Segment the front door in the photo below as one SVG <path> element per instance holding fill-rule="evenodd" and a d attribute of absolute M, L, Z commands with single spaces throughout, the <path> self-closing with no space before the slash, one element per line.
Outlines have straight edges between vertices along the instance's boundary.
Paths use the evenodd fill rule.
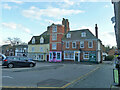
<path fill-rule="evenodd" d="M 78 61 L 78 53 L 75 53 L 75 61 Z"/>

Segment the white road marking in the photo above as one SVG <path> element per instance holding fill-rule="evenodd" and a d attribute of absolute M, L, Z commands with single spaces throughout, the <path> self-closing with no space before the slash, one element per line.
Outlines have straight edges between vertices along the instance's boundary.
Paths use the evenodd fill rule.
<path fill-rule="evenodd" d="M 9 78 L 13 79 L 13 77 L 9 76 L 2 76 L 2 78 Z"/>

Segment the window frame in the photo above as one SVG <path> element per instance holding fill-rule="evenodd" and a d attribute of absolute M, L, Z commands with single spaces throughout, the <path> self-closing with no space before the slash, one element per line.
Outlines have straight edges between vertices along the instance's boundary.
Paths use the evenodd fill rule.
<path fill-rule="evenodd" d="M 68 33 L 67 36 L 67 38 L 71 38 L 71 33 Z"/>
<path fill-rule="evenodd" d="M 54 25 L 52 27 L 52 32 L 57 32 L 57 27 L 58 26 Z"/>
<path fill-rule="evenodd" d="M 64 59 L 74 60 L 75 55 L 74 51 L 69 51 L 71 52 L 64 51 Z M 68 57 L 66 57 L 66 52 L 68 55 Z M 73 53 L 73 57 L 72 55 Z M 71 55 L 70 56 L 70 54 L 71 54 Z"/>
<path fill-rule="evenodd" d="M 84 51 L 83 58 L 83 59 L 88 60 L 89 58 L 89 53 L 85 52 Z M 88 58 L 85 57 L 85 55 L 88 55 Z"/>
<path fill-rule="evenodd" d="M 35 38 L 32 39 L 32 44 L 35 44 Z"/>
<path fill-rule="evenodd" d="M 40 43 L 44 43 L 44 38 L 42 36 L 40 39 Z"/>
<path fill-rule="evenodd" d="M 93 41 L 88 41 L 88 48 L 89 48 L 93 48 Z M 90 42 L 92 46 L 90 47 Z"/>
<path fill-rule="evenodd" d="M 82 32 L 81 35 L 81 37 L 86 37 L 86 32 Z"/>
<path fill-rule="evenodd" d="M 84 41 L 80 41 L 80 48 L 84 48 Z M 81 47 L 81 44 L 83 44 L 83 47 Z"/>
<path fill-rule="evenodd" d="M 34 48 L 33 46 L 31 51 L 34 52 L 35 52 L 35 46 Z"/>
<path fill-rule="evenodd" d="M 57 34 L 52 34 L 52 41 L 56 41 L 57 39 Z"/>
<path fill-rule="evenodd" d="M 69 46 L 70 42 L 67 41 L 66 44 L 66 48 L 69 48 L 70 44 Z M 68 45 L 68 46 L 67 47 L 67 45 Z"/>
<path fill-rule="evenodd" d="M 76 42 L 72 42 L 72 48 L 76 48 Z M 75 43 L 75 47 L 73 47 L 73 43 Z"/>
<path fill-rule="evenodd" d="M 57 49 L 57 43 L 52 43 L 52 50 L 56 50 Z M 54 46 L 55 44 L 56 48 L 53 48 L 53 44 Z"/>

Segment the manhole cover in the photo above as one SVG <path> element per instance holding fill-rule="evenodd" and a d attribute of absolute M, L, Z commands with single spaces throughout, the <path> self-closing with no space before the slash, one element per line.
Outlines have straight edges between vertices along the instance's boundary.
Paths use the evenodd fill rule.
<path fill-rule="evenodd" d="M 53 79 L 48 79 L 43 81 L 42 81 L 38 83 L 37 82 L 37 87 L 61 87 L 68 83 L 69 83 L 69 82 L 61 80 Z"/>

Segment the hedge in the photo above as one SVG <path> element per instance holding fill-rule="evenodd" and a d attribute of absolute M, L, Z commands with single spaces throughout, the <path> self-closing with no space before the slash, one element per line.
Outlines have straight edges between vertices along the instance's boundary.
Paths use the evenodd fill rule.
<path fill-rule="evenodd" d="M 107 61 L 112 61 L 114 57 L 114 55 L 108 55 L 110 56 L 106 56 L 105 59 Z"/>

